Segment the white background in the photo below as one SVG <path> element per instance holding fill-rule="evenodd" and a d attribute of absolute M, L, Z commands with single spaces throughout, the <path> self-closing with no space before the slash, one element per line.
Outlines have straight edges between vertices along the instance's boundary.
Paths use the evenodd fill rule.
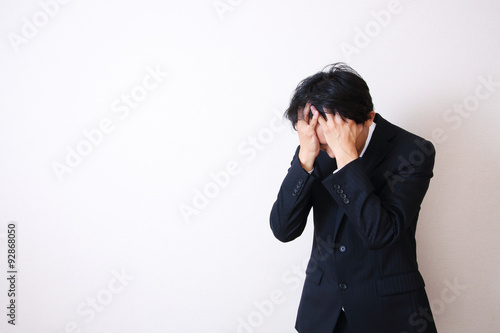
<path fill-rule="evenodd" d="M 500 82 L 499 1 L 420 1 L 402 0 L 385 22 L 377 23 L 374 14 L 392 8 L 389 1 L 230 1 L 230 10 L 218 13 L 212 0 L 172 1 L 73 1 L 60 5 L 50 18 L 37 1 L 0 1 L 0 277 L 7 276 L 7 223 L 17 221 L 18 243 L 17 326 L 7 324 L 7 279 L 0 279 L 0 332 L 292 332 L 303 280 L 303 262 L 309 255 L 312 237 L 311 224 L 296 241 L 284 245 L 274 238 L 269 227 L 269 214 L 298 142 L 295 131 L 276 115 L 283 113 L 298 82 L 333 62 L 346 61 L 364 77 L 371 89 L 375 110 L 388 120 L 436 143 L 437 152 L 435 174 L 422 208 L 417 235 L 419 260 L 439 332 L 499 332 L 500 324 L 499 252 L 499 158 L 500 84 L 488 89 L 480 79 Z M 52 164 L 64 164 L 67 153 L 86 138 L 81 132 L 98 128 L 102 119 L 110 119 L 114 127 L 59 181 Z M 127 116 L 112 111 L 115 102 L 141 85 L 150 68 L 169 73 Z M 194 193 L 212 189 L 204 207 L 188 219 L 181 215 L 180 208 L 204 203 Z M 222 173 L 230 163 L 237 163 L 237 171 L 216 188 L 210 173 Z M 28 36 L 25 25 L 36 20 L 39 27 Z M 121 271 L 129 277 L 122 284 L 114 276 Z M 341 50 L 348 44 L 358 49 L 352 55 Z M 359 32 L 366 29 L 371 36 L 363 42 Z M 20 45 L 12 41 L 14 37 L 25 38 Z M 453 110 L 454 105 L 464 108 L 462 113 Z"/>

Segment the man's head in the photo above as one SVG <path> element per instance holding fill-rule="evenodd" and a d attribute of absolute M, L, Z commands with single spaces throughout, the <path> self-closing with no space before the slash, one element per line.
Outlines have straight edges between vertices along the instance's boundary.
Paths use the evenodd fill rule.
<path fill-rule="evenodd" d="M 301 112 L 308 102 L 316 108 L 326 120 L 325 113 L 338 114 L 344 119 L 351 119 L 360 124 L 370 119 L 370 112 L 374 110 L 368 86 L 359 74 L 346 64 L 342 63 L 336 63 L 326 67 L 321 71 L 303 80 L 297 87 L 292 97 L 289 108 L 286 110 L 285 115 L 292 123 L 294 129 L 296 129 L 297 120 L 308 117 Z"/>

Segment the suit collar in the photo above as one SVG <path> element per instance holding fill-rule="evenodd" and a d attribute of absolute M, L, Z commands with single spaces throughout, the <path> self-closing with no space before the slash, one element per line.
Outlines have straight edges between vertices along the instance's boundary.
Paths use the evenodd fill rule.
<path fill-rule="evenodd" d="M 375 116 L 374 121 L 376 125 L 375 129 L 366 151 L 362 158 L 360 158 L 361 162 L 365 169 L 367 173 L 371 172 L 383 159 L 393 145 L 391 141 L 395 134 L 394 126 L 377 113 Z"/>

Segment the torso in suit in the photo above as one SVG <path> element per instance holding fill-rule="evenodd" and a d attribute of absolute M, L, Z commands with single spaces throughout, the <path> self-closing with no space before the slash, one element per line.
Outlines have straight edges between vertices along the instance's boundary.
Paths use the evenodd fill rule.
<path fill-rule="evenodd" d="M 273 233 L 281 241 L 288 242 L 301 235 L 305 227 L 307 218 L 312 206 L 314 221 L 314 240 L 296 320 L 296 329 L 301 333 L 333 333 L 340 311 L 344 308 L 350 333 L 432 333 L 436 331 L 416 257 L 415 231 L 421 203 L 428 188 L 434 164 L 435 151 L 431 143 L 392 124 L 376 114 L 375 119 L 376 127 L 364 155 L 346 165 L 337 172 L 332 173 L 337 168 L 335 160 L 330 158 L 326 152 L 320 151 L 311 174 L 302 168 L 298 156 L 298 146 L 271 212 L 270 222 Z"/>

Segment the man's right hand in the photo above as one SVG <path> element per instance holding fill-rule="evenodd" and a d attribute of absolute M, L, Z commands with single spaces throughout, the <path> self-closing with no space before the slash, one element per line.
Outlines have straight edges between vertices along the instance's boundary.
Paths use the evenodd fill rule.
<path fill-rule="evenodd" d="M 315 130 L 318 119 L 319 113 L 315 108 L 312 109 L 313 115 L 312 119 L 309 119 L 309 113 L 311 109 L 311 104 L 307 103 L 304 108 L 298 110 L 299 115 L 299 119 L 296 125 L 296 127 L 299 137 L 300 147 L 298 155 L 302 168 L 309 172 L 313 169 L 314 162 L 320 150 L 320 144 Z"/>

